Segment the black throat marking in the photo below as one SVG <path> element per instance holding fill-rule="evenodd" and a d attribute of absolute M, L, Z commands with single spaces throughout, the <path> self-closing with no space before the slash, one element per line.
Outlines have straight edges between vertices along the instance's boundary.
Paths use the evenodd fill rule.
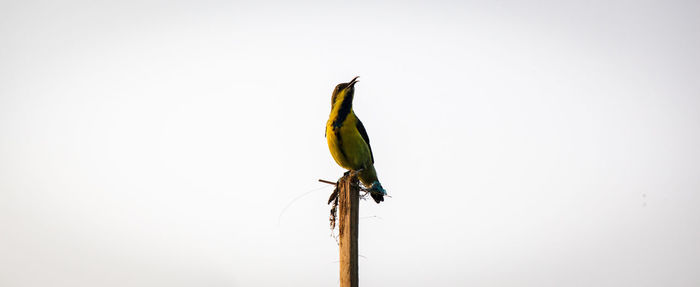
<path fill-rule="evenodd" d="M 343 157 L 347 159 L 347 155 L 344 149 L 342 142 L 342 137 L 340 131 L 340 129 L 350 112 L 352 108 L 352 104 L 353 94 L 349 94 L 345 96 L 339 108 L 338 113 L 332 123 L 333 131 L 337 139 L 338 148 L 341 153 Z"/>
<path fill-rule="evenodd" d="M 353 94 L 349 92 L 344 98 L 339 108 L 338 113 L 336 117 L 332 122 L 333 130 L 339 129 L 342 125 L 351 111 L 352 107 Z"/>

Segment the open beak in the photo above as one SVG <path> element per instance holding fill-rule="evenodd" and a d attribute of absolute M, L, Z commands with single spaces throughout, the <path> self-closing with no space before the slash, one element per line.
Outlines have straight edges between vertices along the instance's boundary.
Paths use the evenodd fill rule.
<path fill-rule="evenodd" d="M 348 87 L 353 87 L 355 83 L 360 82 L 357 79 L 360 77 L 358 76 L 355 77 L 348 83 Z"/>

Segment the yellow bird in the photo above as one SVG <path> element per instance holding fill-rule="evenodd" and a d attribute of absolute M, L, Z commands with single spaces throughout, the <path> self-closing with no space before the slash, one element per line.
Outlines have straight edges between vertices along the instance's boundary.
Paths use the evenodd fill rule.
<path fill-rule="evenodd" d="M 368 190 L 373 199 L 378 203 L 382 201 L 386 192 L 378 180 L 374 166 L 374 160 L 368 135 L 362 123 L 355 114 L 352 107 L 352 103 L 354 95 L 354 86 L 357 82 L 359 76 L 352 79 L 350 82 L 338 84 L 335 88 L 332 94 L 332 106 L 330 115 L 326 125 L 326 129 L 325 133 L 330 152 L 337 164 L 346 169 L 357 172 L 359 180 Z"/>

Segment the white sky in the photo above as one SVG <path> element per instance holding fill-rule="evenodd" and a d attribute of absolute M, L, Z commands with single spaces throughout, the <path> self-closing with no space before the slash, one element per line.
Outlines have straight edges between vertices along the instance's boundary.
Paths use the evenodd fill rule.
<path fill-rule="evenodd" d="M 497 1 L 487 3 L 334 1 L 312 2 L 161 1 L 108 3 L 59 1 L 1 1 L 0 12 L 0 286 L 333 286 L 338 283 L 337 244 L 329 235 L 327 198 L 332 188 L 316 182 L 318 178 L 335 179 L 343 173 L 330 157 L 323 134 L 333 86 L 359 75 L 354 108 L 369 132 L 380 179 L 392 197 L 380 205 L 362 201 L 360 240 L 360 283 L 364 286 L 700 286 L 700 55 L 700 5 L 695 1 Z"/>

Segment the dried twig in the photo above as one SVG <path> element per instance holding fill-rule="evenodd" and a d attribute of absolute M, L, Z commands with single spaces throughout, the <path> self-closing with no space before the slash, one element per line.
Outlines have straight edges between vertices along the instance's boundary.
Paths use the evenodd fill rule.
<path fill-rule="evenodd" d="M 328 180 L 319 179 L 318 181 L 324 183 L 330 184 L 332 185 L 336 185 L 337 187 L 337 182 L 328 181 Z"/>

